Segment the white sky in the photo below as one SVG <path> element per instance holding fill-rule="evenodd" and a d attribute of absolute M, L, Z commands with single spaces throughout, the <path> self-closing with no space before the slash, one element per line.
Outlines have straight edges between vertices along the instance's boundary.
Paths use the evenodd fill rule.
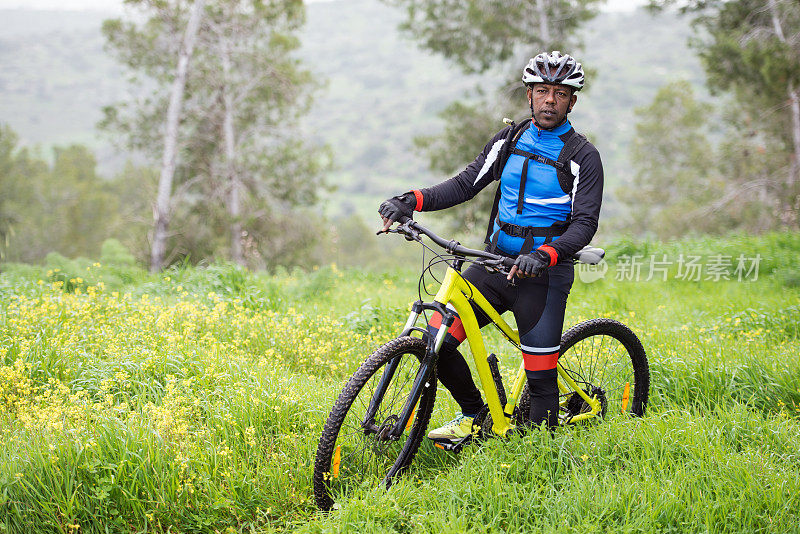
<path fill-rule="evenodd" d="M 13 9 L 20 8 L 42 10 L 58 10 L 81 11 L 85 10 L 102 11 L 114 11 L 119 10 L 122 4 L 122 0 L 0 0 L 0 9 Z"/>
<path fill-rule="evenodd" d="M 102 11 L 116 11 L 120 10 L 122 4 L 122 0 L 0 0 L 0 9 L 12 9 L 19 8 L 49 10 L 72 10 L 79 11 L 83 10 Z M 630 10 L 637 6 L 644 5 L 647 0 L 608 0 L 604 10 L 613 11 L 621 11 Z M 327 1 L 325 0 L 305 0 L 309 2 Z"/>

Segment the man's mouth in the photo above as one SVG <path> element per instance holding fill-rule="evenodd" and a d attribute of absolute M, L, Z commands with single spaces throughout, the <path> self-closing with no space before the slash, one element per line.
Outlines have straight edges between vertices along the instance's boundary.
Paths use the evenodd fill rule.
<path fill-rule="evenodd" d="M 556 111 L 555 110 L 551 110 L 543 109 L 540 113 L 545 116 L 551 117 L 556 115 Z"/>

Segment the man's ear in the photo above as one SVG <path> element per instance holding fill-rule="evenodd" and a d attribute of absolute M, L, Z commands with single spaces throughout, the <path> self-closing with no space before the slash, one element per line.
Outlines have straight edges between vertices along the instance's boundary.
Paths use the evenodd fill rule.
<path fill-rule="evenodd" d="M 568 108 L 568 112 L 571 112 L 577 100 L 577 96 L 578 95 L 574 94 L 571 96 L 570 103 Z"/>
<path fill-rule="evenodd" d="M 529 103 L 529 106 L 532 105 L 532 89 L 531 87 L 527 87 L 526 90 L 527 99 Z"/>

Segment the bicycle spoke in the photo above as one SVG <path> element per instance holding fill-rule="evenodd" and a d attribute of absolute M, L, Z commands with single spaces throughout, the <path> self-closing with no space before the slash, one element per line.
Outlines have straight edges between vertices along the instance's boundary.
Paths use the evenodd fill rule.
<path fill-rule="evenodd" d="M 315 495 L 322 507 L 330 506 L 334 495 L 345 495 L 362 486 L 373 486 L 386 481 L 389 474 L 393 476 L 410 461 L 417 448 L 429 421 L 435 394 L 435 386 L 424 389 L 411 423 L 398 439 L 389 438 L 387 434 L 399 420 L 419 371 L 420 363 L 425 352 L 425 344 L 418 338 L 401 338 L 384 346 L 363 364 L 340 397 L 350 395 L 341 418 L 337 424 L 334 443 L 328 446 L 321 465 L 315 465 Z M 387 364 L 394 360 L 397 366 L 389 382 L 379 387 L 385 387 L 380 398 L 375 398 Z M 362 373 L 362 368 L 380 354 L 382 363 Z M 373 403 L 374 416 L 368 428 L 364 428 L 364 418 Z M 405 352 L 401 347 L 413 348 L 412 352 Z M 335 408 L 330 417 L 337 412 Z"/>
<path fill-rule="evenodd" d="M 591 365 L 589 373 L 590 377 L 595 377 L 602 382 L 602 376 L 597 376 L 595 373 L 599 366 L 599 361 L 602 354 L 605 346 L 606 336 L 600 336 L 599 346 L 595 350 L 594 344 L 596 336 L 592 338 L 593 345 L 592 349 L 592 355 L 590 363 Z"/>
<path fill-rule="evenodd" d="M 588 394 L 600 399 L 602 412 L 606 417 L 633 412 L 640 416 L 647 396 L 647 382 L 640 386 L 636 383 L 635 367 L 639 365 L 647 379 L 647 367 L 646 356 L 634 334 L 622 324 L 612 320 L 603 319 L 588 321 L 575 327 L 567 337 L 560 362 L 562 367 L 576 384 Z M 577 414 L 589 411 L 589 407 L 583 400 L 573 396 L 573 392 L 560 393 L 560 409 L 566 416 L 566 420 Z M 637 357 L 630 352 L 623 339 L 638 347 Z M 633 359 L 638 357 L 638 363 Z"/>

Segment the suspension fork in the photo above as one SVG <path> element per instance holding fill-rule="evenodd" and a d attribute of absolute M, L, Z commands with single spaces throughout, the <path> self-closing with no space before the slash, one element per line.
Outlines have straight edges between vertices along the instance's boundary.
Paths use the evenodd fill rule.
<path fill-rule="evenodd" d="M 390 361 L 385 368 L 382 374 L 381 378 L 371 399 L 366 413 L 362 422 L 362 428 L 367 429 L 374 426 L 374 418 L 382 400 L 395 373 L 400 361 L 400 355 Z"/>
<path fill-rule="evenodd" d="M 427 304 L 417 301 L 412 305 L 412 309 L 408 320 L 401 335 L 407 335 L 415 329 L 414 325 L 421 312 L 425 309 L 436 311 L 442 315 L 442 323 L 435 337 L 427 336 L 427 346 L 425 355 L 415 377 L 410 393 L 396 423 L 389 434 L 389 439 L 397 439 L 403 432 L 411 417 L 424 389 L 430 387 L 429 380 L 436 360 L 447 333 L 455 320 L 455 315 L 439 303 Z M 400 355 L 388 363 L 374 392 L 361 426 L 366 429 L 374 428 L 374 418 L 377 411 L 400 363 Z"/>
<path fill-rule="evenodd" d="M 442 316 L 442 322 L 435 339 L 431 340 L 431 336 L 428 336 L 428 346 L 426 351 L 426 355 L 418 371 L 405 405 L 397 422 L 392 429 L 389 435 L 391 439 L 397 439 L 404 431 L 420 398 L 424 388 L 430 387 L 429 380 L 440 349 L 449 330 L 455 320 L 455 314 L 445 310 Z"/>

